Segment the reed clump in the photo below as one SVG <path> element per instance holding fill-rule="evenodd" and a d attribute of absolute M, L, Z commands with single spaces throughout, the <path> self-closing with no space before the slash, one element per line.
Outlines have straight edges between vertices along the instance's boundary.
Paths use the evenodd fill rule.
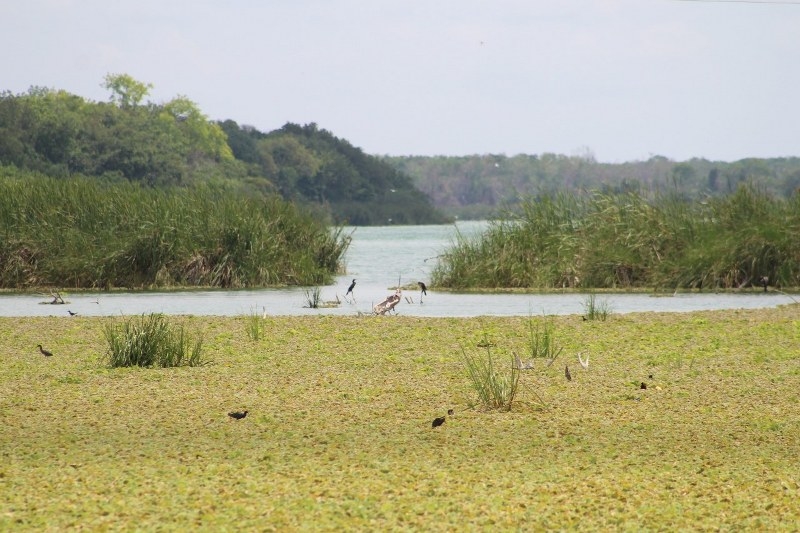
<path fill-rule="evenodd" d="M 185 366 L 201 366 L 207 363 L 202 359 L 202 336 L 192 341 L 182 326 L 173 326 L 163 314 L 152 314 L 126 320 L 120 324 L 113 322 L 106 324 L 104 333 L 108 345 L 107 358 L 109 364 L 112 368 L 138 366 L 143 367 L 159 367 L 163 368 Z"/>
<path fill-rule="evenodd" d="M 513 358 L 509 359 L 507 365 L 498 365 L 491 353 L 491 347 L 487 345 L 485 349 L 485 356 L 469 355 L 462 346 L 462 358 L 470 381 L 482 405 L 487 408 L 509 411 L 519 389 L 520 369 L 514 365 Z"/>
<path fill-rule="evenodd" d="M 340 229 L 332 230 L 294 205 L 275 197 L 253 196 L 231 186 L 208 183 L 189 186 L 156 189 L 129 182 L 112 182 L 82 177 L 55 179 L 0 166 L 0 287 L 19 288 L 50 286 L 81 288 L 148 288 L 194 286 L 233 288 L 284 285 L 310 285 L 331 282 L 350 241 Z"/>
<path fill-rule="evenodd" d="M 478 238 L 458 236 L 433 273 L 432 280 L 436 285 L 455 289 L 474 288 L 667 288 L 671 289 L 736 288 L 757 284 L 765 276 L 771 286 L 800 287 L 800 241 L 796 237 L 800 231 L 800 194 L 788 199 L 775 198 L 751 185 L 744 185 L 731 195 L 691 201 L 673 194 L 663 194 L 648 198 L 636 192 L 615 195 L 596 192 L 589 194 L 559 193 L 525 200 L 519 214 L 511 214 L 491 223 L 489 229 Z"/>

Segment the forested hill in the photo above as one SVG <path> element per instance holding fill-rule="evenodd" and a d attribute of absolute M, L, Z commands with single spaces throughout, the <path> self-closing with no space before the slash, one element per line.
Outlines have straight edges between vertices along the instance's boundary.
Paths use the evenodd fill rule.
<path fill-rule="evenodd" d="M 606 192 L 676 192 L 688 198 L 723 195 L 735 191 L 741 183 L 751 183 L 775 196 L 790 196 L 800 187 L 800 158 L 745 159 L 734 162 L 718 162 L 697 158 L 679 163 L 658 155 L 644 161 L 620 163 L 598 163 L 591 155 L 569 156 L 546 153 L 541 155 L 518 155 L 511 157 L 503 155 L 382 157 L 383 161 L 390 164 L 398 171 L 411 176 L 418 188 L 428 195 L 436 206 L 463 218 L 482 218 L 493 215 L 501 207 L 515 207 L 524 196 L 559 191 L 600 190 Z"/>
<path fill-rule="evenodd" d="M 415 187 L 411 179 L 387 163 L 364 153 L 358 148 L 313 124 L 305 126 L 289 124 L 273 132 L 260 132 L 250 127 L 241 127 L 233 121 L 215 122 L 209 120 L 191 100 L 183 95 L 161 104 L 144 101 L 152 87 L 123 74 L 106 76 L 104 85 L 111 93 L 110 102 L 93 102 L 62 90 L 34 87 L 24 94 L 0 93 L 0 164 L 57 177 L 80 175 L 106 180 L 139 182 L 152 187 L 183 186 L 207 182 L 226 183 L 258 195 L 280 195 L 289 200 L 308 206 L 337 224 L 347 223 L 357 225 L 442 223 L 447 218 L 433 206 L 429 198 Z"/>
<path fill-rule="evenodd" d="M 231 120 L 220 123 L 228 138 L 228 142 L 236 158 L 250 165 L 273 183 L 285 198 L 328 206 L 338 222 L 347 222 L 354 225 L 443 223 L 446 218 L 433 208 L 430 198 L 416 188 L 411 178 L 384 162 L 313 124 L 302 126 L 290 123 L 275 131 L 263 133 L 251 127 L 240 126 Z"/>

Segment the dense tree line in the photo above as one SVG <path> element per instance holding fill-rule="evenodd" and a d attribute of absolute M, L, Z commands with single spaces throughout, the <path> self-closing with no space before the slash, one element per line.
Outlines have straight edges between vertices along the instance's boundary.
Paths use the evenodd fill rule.
<path fill-rule="evenodd" d="M 264 133 L 251 127 L 241 126 L 231 120 L 221 123 L 222 129 L 227 133 L 230 146 L 236 158 L 254 167 L 287 199 L 328 206 L 336 222 L 357 225 L 386 224 L 442 223 L 447 220 L 434 209 L 428 196 L 416 188 L 410 177 L 375 157 L 366 154 L 359 148 L 312 123 L 304 126 L 290 123 L 275 131 Z"/>
<path fill-rule="evenodd" d="M 560 191 L 601 191 L 607 193 L 638 192 L 644 194 L 667 193 L 692 198 L 727 195 L 736 191 L 740 184 L 751 183 L 776 196 L 790 197 L 800 186 L 800 157 L 764 159 L 750 158 L 734 162 L 719 162 L 698 158 L 678 163 L 662 156 L 654 156 L 647 160 L 621 163 L 603 163 L 596 161 L 590 153 L 574 156 L 546 153 L 539 155 L 478 155 L 458 157 L 442 156 L 410 156 L 381 158 L 400 172 L 411 176 L 418 188 L 428 195 L 435 205 L 452 214 L 470 218 L 482 218 L 496 213 L 499 208 L 520 207 L 525 198 Z"/>
<path fill-rule="evenodd" d="M 218 123 L 209 120 L 189 98 L 179 96 L 165 103 L 144 102 L 151 87 L 123 74 L 106 76 L 104 85 L 111 93 L 110 102 L 93 102 L 61 90 L 34 87 L 24 94 L 0 93 L 0 164 L 62 178 L 75 175 L 136 182 L 158 187 L 223 181 L 255 194 L 270 196 L 279 193 L 284 199 L 307 205 L 326 215 L 330 222 L 361 225 L 393 223 L 442 223 L 446 219 L 434 208 L 426 195 L 415 188 L 411 179 L 391 166 L 312 124 L 305 126 L 289 124 L 276 131 L 266 133 L 228 121 Z"/>

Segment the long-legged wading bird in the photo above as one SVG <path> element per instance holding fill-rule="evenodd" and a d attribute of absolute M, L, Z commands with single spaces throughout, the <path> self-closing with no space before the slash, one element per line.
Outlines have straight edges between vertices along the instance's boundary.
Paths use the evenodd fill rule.
<path fill-rule="evenodd" d="M 427 295 L 427 288 L 424 282 L 420 281 L 419 280 L 418 285 L 423 295 Z"/>
<path fill-rule="evenodd" d="M 354 288 L 356 284 L 356 279 L 353 279 L 351 284 L 349 286 L 345 295 L 345 298 L 349 295 L 353 293 Z"/>
<path fill-rule="evenodd" d="M 48 357 L 53 356 L 53 353 L 43 348 L 41 344 L 39 344 L 37 345 L 39 350 L 44 356 Z"/>
<path fill-rule="evenodd" d="M 229 411 L 228 416 L 234 419 L 238 420 L 242 419 L 247 416 L 248 412 L 246 409 L 245 411 L 237 412 L 230 412 Z"/>

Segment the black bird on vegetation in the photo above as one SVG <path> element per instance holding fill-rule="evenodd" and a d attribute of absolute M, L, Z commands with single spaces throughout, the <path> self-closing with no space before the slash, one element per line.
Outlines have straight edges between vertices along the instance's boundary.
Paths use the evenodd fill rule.
<path fill-rule="evenodd" d="M 39 350 L 44 356 L 48 357 L 53 356 L 53 353 L 43 348 L 41 344 L 39 344 L 37 345 Z"/>
<path fill-rule="evenodd" d="M 237 411 L 228 413 L 228 416 L 234 419 L 238 420 L 242 419 L 247 416 L 248 412 L 247 410 L 239 412 Z"/>
<path fill-rule="evenodd" d="M 453 409 L 449 409 L 447 414 L 449 415 L 447 416 L 452 416 L 454 415 L 454 411 Z"/>
<path fill-rule="evenodd" d="M 432 424 L 432 428 L 435 428 L 440 426 L 445 423 L 446 417 L 438 417 L 433 420 Z"/>
<path fill-rule="evenodd" d="M 79 313 L 73 312 L 70 310 L 68 310 L 69 315 L 72 316 L 77 316 L 78 314 Z"/>
<path fill-rule="evenodd" d="M 569 370 L 568 365 L 565 365 L 565 376 L 568 381 L 571 381 L 572 379 L 571 374 Z"/>

